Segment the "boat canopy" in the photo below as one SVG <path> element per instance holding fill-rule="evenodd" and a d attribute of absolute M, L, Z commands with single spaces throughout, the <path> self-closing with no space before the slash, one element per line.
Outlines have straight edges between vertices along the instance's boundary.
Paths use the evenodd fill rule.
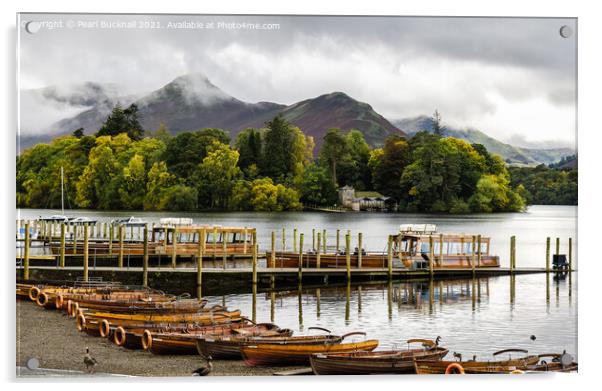
<path fill-rule="evenodd" d="M 437 226 L 433 224 L 401 224 L 400 227 L 400 232 L 406 234 L 404 233 L 425 234 L 432 234 L 437 232 Z"/>

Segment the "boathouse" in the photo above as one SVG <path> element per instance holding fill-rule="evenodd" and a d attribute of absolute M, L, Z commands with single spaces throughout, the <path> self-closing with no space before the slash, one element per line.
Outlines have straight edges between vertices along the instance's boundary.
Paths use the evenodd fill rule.
<path fill-rule="evenodd" d="M 395 201 L 390 197 L 386 196 L 374 191 L 357 191 L 351 186 L 344 186 L 339 189 L 339 201 L 341 205 L 355 211 L 365 210 L 366 211 L 380 211 L 395 209 Z"/>

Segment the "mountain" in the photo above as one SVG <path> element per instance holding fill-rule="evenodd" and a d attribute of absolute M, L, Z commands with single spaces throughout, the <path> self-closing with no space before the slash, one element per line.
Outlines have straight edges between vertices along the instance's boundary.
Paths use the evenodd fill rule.
<path fill-rule="evenodd" d="M 235 134 L 252 124 L 262 124 L 271 119 L 286 106 L 268 102 L 248 103 L 237 99 L 227 94 L 211 83 L 207 77 L 201 74 L 194 74 L 179 77 L 163 87 L 136 101 L 141 117 L 141 122 L 145 129 L 157 129 L 162 121 L 173 133 L 210 127 L 231 130 Z"/>
<path fill-rule="evenodd" d="M 519 147 L 504 143 L 478 130 L 470 128 L 460 129 L 448 126 L 445 126 L 443 134 L 449 136 L 465 140 L 470 143 L 478 143 L 484 145 L 488 151 L 500 155 L 508 164 L 526 165 L 548 164 L 559 161 L 562 157 L 574 154 L 574 150 L 570 148 L 546 148 L 542 149 L 526 148 Z M 433 121 L 431 117 L 422 115 L 415 117 L 392 121 L 397 126 L 405 131 L 411 136 L 422 130 L 433 133 Z"/>
<path fill-rule="evenodd" d="M 392 134 L 405 135 L 405 133 L 396 127 L 375 111 L 369 104 L 360 102 L 341 92 L 334 92 L 329 94 L 322 95 L 315 98 L 302 101 L 287 107 L 281 112 L 284 118 L 292 124 L 300 128 L 309 135 L 313 136 L 316 143 L 316 151 L 321 145 L 326 131 L 331 128 L 339 128 L 343 131 L 354 129 L 360 130 L 364 135 L 368 144 L 374 147 L 382 146 L 386 137 Z"/>
<path fill-rule="evenodd" d="M 159 89 L 137 99 L 99 94 L 87 101 L 75 115 L 57 121 L 49 128 L 62 130 L 50 132 L 46 135 L 22 136 L 21 141 L 23 147 L 38 142 L 45 142 L 60 134 L 68 134 L 82 126 L 88 134 L 95 132 L 106 118 L 115 104 L 119 101 L 124 106 L 134 103 L 138 105 L 141 123 L 145 129 L 153 130 L 158 128 L 161 122 L 165 123 L 172 133 L 211 127 L 229 130 L 233 139 L 241 131 L 248 127 L 259 128 L 280 113 L 292 124 L 299 127 L 314 138 L 318 150 L 327 129 L 337 127 L 344 131 L 356 128 L 365 134 L 367 142 L 373 146 L 380 146 L 389 134 L 405 134 L 366 104 L 356 100 L 341 92 L 330 93 L 296 103 L 289 106 L 268 102 L 248 103 L 232 97 L 217 87 L 204 74 L 192 74 L 179 77 Z"/>

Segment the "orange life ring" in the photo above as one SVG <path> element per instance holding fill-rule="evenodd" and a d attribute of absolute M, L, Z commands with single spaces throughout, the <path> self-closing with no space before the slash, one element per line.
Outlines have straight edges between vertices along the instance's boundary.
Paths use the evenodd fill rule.
<path fill-rule="evenodd" d="M 122 346 L 125 344 L 126 340 L 126 333 L 123 327 L 119 326 L 115 329 L 113 338 L 114 342 L 117 346 Z"/>
<path fill-rule="evenodd" d="M 28 295 L 31 300 L 34 301 L 36 300 L 40 291 L 40 290 L 37 286 L 33 286 L 29 289 L 29 293 Z"/>
<path fill-rule="evenodd" d="M 81 313 L 79 314 L 78 315 L 76 321 L 77 329 L 80 331 L 84 331 L 85 326 L 86 322 L 85 316 Z"/>
<path fill-rule="evenodd" d="M 78 302 L 73 302 L 71 307 L 71 311 L 72 311 L 71 317 L 77 317 L 79 308 L 79 306 Z"/>
<path fill-rule="evenodd" d="M 105 319 L 102 319 L 99 323 L 99 332 L 101 337 L 107 337 L 110 333 L 110 326 L 109 322 Z"/>
<path fill-rule="evenodd" d="M 64 299 L 62 293 L 58 293 L 55 298 L 55 305 L 56 309 L 60 310 L 63 306 L 64 302 Z"/>
<path fill-rule="evenodd" d="M 152 336 L 151 332 L 147 329 L 145 329 L 141 338 L 142 345 L 144 350 L 149 350 L 152 346 L 153 339 Z"/>
<path fill-rule="evenodd" d="M 48 294 L 47 295 L 44 291 L 40 291 L 35 301 L 36 301 L 37 305 L 43 307 L 47 304 L 48 304 L 49 299 Z"/>
<path fill-rule="evenodd" d="M 445 371 L 445 374 L 466 374 L 462 365 L 458 363 L 450 363 L 447 367 Z"/>
<path fill-rule="evenodd" d="M 68 298 L 66 307 L 68 316 L 71 316 L 71 312 L 72 304 L 73 303 L 71 299 L 69 299 Z"/>

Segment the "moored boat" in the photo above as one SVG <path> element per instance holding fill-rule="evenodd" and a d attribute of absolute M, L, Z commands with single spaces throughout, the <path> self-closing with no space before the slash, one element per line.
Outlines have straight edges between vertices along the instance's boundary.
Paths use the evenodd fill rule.
<path fill-rule="evenodd" d="M 493 357 L 507 353 L 523 353 L 524 356 L 517 358 L 510 358 L 506 360 L 478 361 L 476 359 L 467 361 L 454 361 L 432 360 L 421 359 L 415 360 L 415 369 L 417 374 L 438 374 L 465 373 L 482 370 L 483 372 L 487 368 L 509 368 L 509 371 L 516 370 L 526 370 L 528 366 L 537 364 L 539 360 L 538 355 L 527 355 L 529 351 L 522 349 L 506 349 L 493 353 Z"/>
<path fill-rule="evenodd" d="M 414 373 L 415 369 L 414 364 L 414 360 L 419 359 L 440 360 L 448 353 L 448 349 L 441 347 L 435 341 L 420 339 L 412 339 L 407 341 L 408 345 L 408 350 L 366 351 L 346 353 L 326 353 L 312 354 L 310 357 L 310 364 L 315 375 L 353 375 L 386 374 Z M 423 348 L 410 348 L 411 343 L 421 343 Z"/>

